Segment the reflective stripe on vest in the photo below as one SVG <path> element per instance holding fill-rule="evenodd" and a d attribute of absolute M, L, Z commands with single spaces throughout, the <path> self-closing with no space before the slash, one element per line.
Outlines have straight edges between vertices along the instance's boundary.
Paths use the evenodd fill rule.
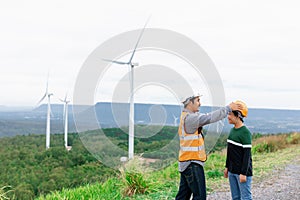
<path fill-rule="evenodd" d="M 186 117 L 188 113 L 186 112 L 182 112 L 180 119 L 180 123 L 178 131 L 180 141 L 179 160 L 179 161 L 198 160 L 202 161 L 206 161 L 206 156 L 204 144 L 204 138 L 203 138 L 201 133 L 198 133 L 198 129 L 193 133 L 188 135 L 185 131 L 185 126 L 184 122 Z"/>
<path fill-rule="evenodd" d="M 180 149 L 183 151 L 199 151 L 203 149 L 203 146 L 197 147 L 182 147 L 181 145 Z"/>
<path fill-rule="evenodd" d="M 200 139 L 198 138 L 203 136 L 199 134 L 200 135 L 195 135 L 181 136 L 180 139 L 183 140 L 191 140 Z"/>

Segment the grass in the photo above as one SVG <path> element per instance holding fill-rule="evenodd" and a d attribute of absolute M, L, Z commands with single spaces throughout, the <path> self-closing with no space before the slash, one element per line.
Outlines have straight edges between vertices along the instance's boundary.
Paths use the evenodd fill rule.
<path fill-rule="evenodd" d="M 259 181 L 265 178 L 273 173 L 277 170 L 284 168 L 284 166 L 292 161 L 295 157 L 300 155 L 300 145 L 298 144 L 294 145 L 290 145 L 289 147 L 273 152 L 268 153 L 254 154 L 252 158 L 253 158 L 253 167 L 255 171 L 254 172 L 254 181 Z"/>
<path fill-rule="evenodd" d="M 7 200 L 10 198 L 6 195 L 9 193 L 13 191 L 9 189 L 12 187 L 8 186 L 4 186 L 0 188 L 0 200 Z"/>
<path fill-rule="evenodd" d="M 135 159 L 131 160 L 124 165 L 124 166 L 119 169 L 120 173 L 120 178 L 122 181 L 124 187 L 123 188 L 122 195 L 130 197 L 136 194 L 145 194 L 149 192 L 149 188 L 151 187 L 151 181 L 150 183 L 148 179 L 147 181 L 145 176 L 146 172 L 142 166 L 143 166 L 140 160 L 139 161 L 139 157 L 135 157 Z"/>
<path fill-rule="evenodd" d="M 133 163 L 131 166 L 127 166 L 122 170 L 121 168 L 119 177 L 113 177 L 109 179 L 103 184 L 95 184 L 77 188 L 75 189 L 64 189 L 61 191 L 56 191 L 49 195 L 38 198 L 40 200 L 60 200 L 64 199 L 68 200 L 77 199 L 131 199 L 138 200 L 157 199 L 161 200 L 166 199 L 171 199 L 175 197 L 178 189 L 179 179 L 178 164 L 175 163 L 162 170 L 151 172 L 146 170 L 137 163 Z M 282 168 L 296 157 L 300 155 L 300 140 L 299 133 L 290 134 L 262 137 L 253 142 L 253 156 L 252 154 L 254 172 L 253 183 L 258 182 L 274 173 L 274 171 L 282 169 Z M 228 180 L 223 177 L 223 172 L 226 156 L 226 151 L 221 151 L 210 154 L 205 165 L 205 173 L 208 193 L 219 190 L 229 190 Z M 272 144 L 275 148 L 265 151 L 259 151 L 255 150 L 256 146 L 263 144 Z"/>

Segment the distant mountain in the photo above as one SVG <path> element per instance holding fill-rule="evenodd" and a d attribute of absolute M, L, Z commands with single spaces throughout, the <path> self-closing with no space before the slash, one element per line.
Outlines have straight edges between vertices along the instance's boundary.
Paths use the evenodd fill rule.
<path fill-rule="evenodd" d="M 128 126 L 129 112 L 129 104 L 125 103 L 112 103 L 103 102 L 95 104 L 94 106 L 87 106 L 69 105 L 69 132 L 77 132 L 74 117 L 75 117 L 77 125 L 83 124 L 81 131 L 86 129 L 87 130 L 97 129 L 98 127 L 104 128 Z M 253 133 L 275 133 L 300 131 L 300 110 L 286 110 L 264 109 L 249 109 L 249 116 L 245 119 L 245 123 Z M 45 134 L 47 105 L 44 104 L 32 110 L 15 111 L 11 110 L 7 111 L 0 110 L 0 137 L 31 134 Z M 177 126 L 179 122 L 179 118 L 182 107 L 175 105 L 141 104 L 135 104 L 135 123 L 142 125 L 162 125 Z M 51 122 L 51 133 L 63 133 L 63 104 L 54 104 L 50 106 L 52 111 Z M 203 113 L 211 112 L 214 108 L 201 105 L 200 112 Z M 228 132 L 231 128 L 226 119 L 224 125 L 223 131 Z M 95 118 L 97 123 L 94 122 L 92 118 Z"/>
<path fill-rule="evenodd" d="M 10 112 L 23 111 L 27 111 L 31 110 L 31 107 L 21 106 L 16 107 L 12 106 L 8 106 L 0 105 L 0 112 Z"/>

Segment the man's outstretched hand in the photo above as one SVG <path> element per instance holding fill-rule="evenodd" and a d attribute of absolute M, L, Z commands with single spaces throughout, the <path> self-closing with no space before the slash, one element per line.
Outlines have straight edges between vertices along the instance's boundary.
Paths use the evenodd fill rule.
<path fill-rule="evenodd" d="M 239 104 L 237 104 L 233 102 L 229 104 L 230 107 L 232 111 L 237 110 L 242 110 L 243 108 L 243 106 Z"/>

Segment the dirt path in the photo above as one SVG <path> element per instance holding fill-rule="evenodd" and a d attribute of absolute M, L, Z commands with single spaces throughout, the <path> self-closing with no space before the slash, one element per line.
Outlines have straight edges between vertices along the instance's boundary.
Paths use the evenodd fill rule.
<path fill-rule="evenodd" d="M 300 199 L 300 155 L 295 158 L 292 163 L 288 164 L 285 168 L 280 171 L 274 172 L 269 178 L 265 178 L 263 181 L 257 182 L 252 183 L 252 192 L 254 200 L 293 200 Z M 220 200 L 220 199 L 224 200 L 231 199 L 229 188 L 229 183 L 223 187 L 226 188 L 226 192 L 215 192 L 208 195 L 207 198 L 209 200 Z"/>

